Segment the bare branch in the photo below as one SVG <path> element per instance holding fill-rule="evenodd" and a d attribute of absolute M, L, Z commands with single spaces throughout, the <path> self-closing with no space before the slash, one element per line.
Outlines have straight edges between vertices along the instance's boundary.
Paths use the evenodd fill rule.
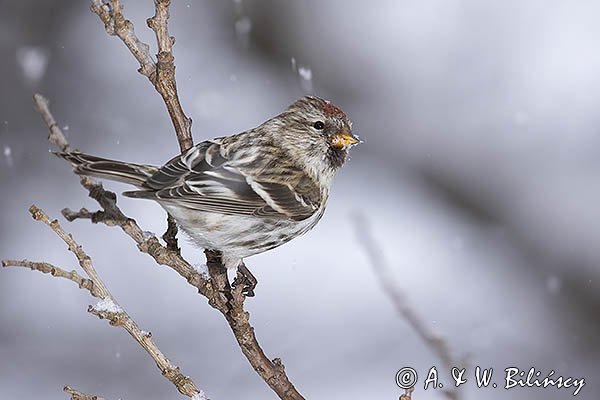
<path fill-rule="evenodd" d="M 395 284 L 391 270 L 384 257 L 383 252 L 378 245 L 373 237 L 368 225 L 366 218 L 362 215 L 358 215 L 354 220 L 356 231 L 359 241 L 366 253 L 377 278 L 380 284 L 392 302 L 400 316 L 405 319 L 421 339 L 429 348 L 442 362 L 449 371 L 452 367 L 461 365 L 453 357 L 448 345 L 444 338 L 433 332 L 429 329 L 427 324 L 411 306 L 404 292 L 399 286 Z M 457 388 L 453 388 L 443 391 L 449 399 L 456 400 L 460 398 Z M 406 395 L 410 399 L 411 393 L 407 393 Z"/>
<path fill-rule="evenodd" d="M 94 395 L 90 395 L 71 388 L 68 386 L 64 386 L 63 391 L 71 395 L 71 400 L 105 400 L 102 398 Z"/>
<path fill-rule="evenodd" d="M 157 74 L 154 84 L 156 89 L 161 95 L 167 108 L 177 134 L 180 147 L 182 153 L 193 145 L 191 131 L 192 119 L 186 116 L 183 110 L 178 97 L 175 76 L 175 72 L 174 57 L 172 52 L 172 48 L 175 42 L 175 38 L 169 36 L 167 26 L 169 15 L 170 0 L 154 0 L 155 6 L 155 16 L 147 20 L 147 24 L 155 33 L 158 45 L 157 64 L 156 70 Z"/>
<path fill-rule="evenodd" d="M 92 223 L 96 223 L 101 222 L 105 224 L 110 226 L 114 226 L 118 225 L 120 221 L 114 219 L 104 211 L 99 211 L 91 212 L 85 208 L 82 208 L 78 211 L 73 211 L 68 208 L 64 208 L 61 213 L 67 220 L 71 222 L 77 219 L 89 219 Z"/>
<path fill-rule="evenodd" d="M 68 272 L 60 268 L 47 263 L 37 262 L 2 260 L 2 267 L 15 266 L 27 267 L 45 273 L 49 273 L 53 276 L 68 279 L 78 284 L 80 288 L 87 290 L 91 295 L 102 300 L 95 306 L 89 306 L 87 311 L 103 319 L 108 319 L 113 326 L 119 326 L 126 330 L 144 349 L 153 359 L 164 376 L 172 382 L 181 393 L 189 397 L 202 393 L 190 378 L 180 373 L 179 368 L 171 363 L 154 342 L 151 334 L 140 329 L 136 323 L 117 302 L 97 273 L 89 256 L 70 234 L 63 230 L 57 220 L 51 220 L 44 211 L 33 205 L 28 209 L 34 219 L 42 222 L 52 229 L 68 246 L 70 252 L 74 254 L 89 279 L 84 278 L 74 271 Z"/>
<path fill-rule="evenodd" d="M 135 33 L 133 23 L 125 18 L 122 12 L 123 7 L 119 0 L 112 0 L 108 3 L 101 0 L 92 0 L 91 11 L 98 15 L 104 24 L 108 34 L 119 37 L 124 43 L 134 56 L 140 65 L 138 72 L 147 77 L 162 97 L 165 103 L 175 129 L 181 153 L 193 146 L 191 131 L 192 120 L 185 115 L 178 97 L 175 76 L 174 57 L 171 50 L 176 39 L 168 36 L 167 22 L 169 15 L 170 0 L 155 0 L 155 16 L 147 20 L 148 26 L 155 32 L 158 45 L 157 63 L 150 55 L 148 45 L 140 41 Z"/>
<path fill-rule="evenodd" d="M 155 63 L 149 52 L 149 45 L 139 40 L 135 33 L 133 24 L 123 16 L 122 11 L 123 7 L 119 0 L 110 0 L 110 2 L 105 2 L 101 0 L 92 0 L 90 7 L 91 11 L 98 15 L 105 26 L 106 32 L 110 35 L 119 37 L 127 47 L 136 59 L 140 65 L 138 72 L 145 76 L 154 84 L 156 69 Z"/>
<path fill-rule="evenodd" d="M 86 273 L 92 282 L 95 289 L 96 297 L 102 298 L 102 299 L 110 297 L 110 293 L 98 276 L 96 271 L 92 264 L 91 259 L 84 251 L 80 245 L 74 240 L 72 236 L 63 230 L 57 220 L 55 219 L 51 221 L 47 215 L 40 209 L 34 205 L 33 205 L 28 209 L 34 219 L 42 222 L 48 226 L 67 244 L 69 251 L 73 253 L 78 260 L 79 264 Z"/>
<path fill-rule="evenodd" d="M 55 277 L 67 279 L 72 281 L 77 284 L 81 288 L 87 290 L 95 297 L 101 297 L 102 294 L 94 284 L 92 280 L 83 277 L 74 270 L 68 272 L 61 268 L 45 262 L 36 262 L 25 260 L 2 260 L 1 265 L 4 267 L 14 266 L 12 267 L 24 267 L 39 271 L 43 273 L 50 274 Z"/>
<path fill-rule="evenodd" d="M 254 330 L 249 321 L 250 316 L 248 312 L 244 310 L 244 303 L 245 297 L 242 293 L 243 287 L 239 285 L 233 289 L 229 285 L 225 268 L 223 266 L 220 253 L 216 251 L 205 250 L 209 272 L 217 294 L 209 302 L 212 306 L 222 312 L 227 320 L 242 351 L 254 369 L 277 394 L 282 399 L 299 400 L 304 398 L 289 380 L 280 358 L 275 358 L 271 360 L 267 357 L 257 341 Z"/>
<path fill-rule="evenodd" d="M 53 116 L 49 110 L 49 102 L 46 98 L 41 95 L 36 93 L 33 97 L 35 110 L 41 115 L 44 121 L 48 127 L 50 131 L 48 138 L 48 140 L 56 145 L 63 151 L 67 152 L 71 150 L 71 148 L 68 143 L 64 135 L 55 120 Z"/>

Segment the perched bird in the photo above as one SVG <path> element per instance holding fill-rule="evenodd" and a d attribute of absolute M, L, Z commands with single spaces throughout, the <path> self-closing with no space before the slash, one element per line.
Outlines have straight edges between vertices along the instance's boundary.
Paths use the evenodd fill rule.
<path fill-rule="evenodd" d="M 307 232 L 317 224 L 325 210 L 333 177 L 346 161 L 349 149 L 361 141 L 351 133 L 351 123 L 340 109 L 328 101 L 315 96 L 306 96 L 295 102 L 282 113 L 268 120 L 256 128 L 234 135 L 201 142 L 160 167 L 110 160 L 76 152 L 59 153 L 58 156 L 70 162 L 77 174 L 93 176 L 133 184 L 139 189 L 122 193 L 129 197 L 155 200 L 175 219 L 178 225 L 198 247 L 220 251 L 225 268 L 238 268 L 247 279 L 245 293 L 252 296 L 256 280 L 244 265 L 243 258 L 275 248 Z"/>

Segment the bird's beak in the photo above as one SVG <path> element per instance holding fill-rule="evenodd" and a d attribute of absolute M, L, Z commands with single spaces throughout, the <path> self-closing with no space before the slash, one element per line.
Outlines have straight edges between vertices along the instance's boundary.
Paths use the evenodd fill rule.
<path fill-rule="evenodd" d="M 341 148 L 350 147 L 361 143 L 361 140 L 356 136 L 352 134 L 346 132 L 342 132 L 332 136 L 331 141 L 333 147 L 337 148 Z"/>

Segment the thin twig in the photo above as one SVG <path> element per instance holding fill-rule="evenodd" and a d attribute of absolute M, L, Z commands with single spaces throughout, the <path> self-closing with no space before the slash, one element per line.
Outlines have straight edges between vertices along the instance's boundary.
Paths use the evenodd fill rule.
<path fill-rule="evenodd" d="M 105 400 L 102 398 L 94 395 L 90 395 L 71 388 L 72 387 L 66 386 L 63 389 L 63 391 L 71 395 L 71 396 L 70 400 Z"/>
<path fill-rule="evenodd" d="M 49 109 L 49 101 L 41 95 L 36 93 L 33 97 L 34 97 L 34 105 L 35 109 L 42 117 L 44 121 L 48 127 L 50 131 L 48 138 L 49 141 L 57 145 L 62 151 L 67 152 L 71 150 L 71 149 L 65 137 L 54 118 Z"/>
<path fill-rule="evenodd" d="M 444 338 L 430 330 L 427 324 L 411 306 L 404 291 L 395 283 L 391 270 L 383 254 L 383 252 L 373 237 L 366 218 L 362 215 L 358 215 L 354 220 L 358 241 L 361 245 L 366 253 L 377 278 L 384 291 L 391 300 L 394 306 L 401 317 L 405 319 L 421 339 L 427 346 L 442 362 L 445 367 L 450 371 L 454 366 L 459 367 L 462 363 L 454 359 L 447 343 Z M 461 398 L 455 387 L 443 391 L 450 400 L 457 400 Z M 406 394 L 410 399 L 410 393 Z"/>
<path fill-rule="evenodd" d="M 123 14 L 123 6 L 119 0 L 111 0 L 107 2 L 100 0 L 92 0 L 90 8 L 101 20 L 105 26 L 106 32 L 110 35 L 119 37 L 134 56 L 140 65 L 138 72 L 147 77 L 163 98 L 176 132 L 181 152 L 187 151 L 193 144 L 191 132 L 192 119 L 186 116 L 182 108 L 178 97 L 176 85 L 174 59 L 171 48 L 176 40 L 168 35 L 167 22 L 169 15 L 170 0 L 155 0 L 155 6 L 156 12 L 155 16 L 147 20 L 148 26 L 155 32 L 158 44 L 157 64 L 150 54 L 150 49 L 148 45 L 139 40 L 135 33 L 133 23 L 125 18 Z"/>
<path fill-rule="evenodd" d="M 137 324 L 117 302 L 97 273 L 89 256 L 75 240 L 72 235 L 63 230 L 57 220 L 51 220 L 45 212 L 34 205 L 28 209 L 34 219 L 42 222 L 52 229 L 67 245 L 70 252 L 74 254 L 89 279 L 84 278 L 75 271 L 68 272 L 63 269 L 47 263 L 39 262 L 3 260 L 2 267 L 16 266 L 25 267 L 45 273 L 49 273 L 53 276 L 68 279 L 78 284 L 80 288 L 87 290 L 91 295 L 102 300 L 95 306 L 89 306 L 87 311 L 103 319 L 109 319 L 111 326 L 119 326 L 126 330 L 144 349 L 153 359 L 163 375 L 173 383 L 179 392 L 189 397 L 202 394 L 191 379 L 180 372 L 178 367 L 173 364 L 160 350 L 153 340 L 151 334 L 140 329 Z"/>
<path fill-rule="evenodd" d="M 133 24 L 123 16 L 122 11 L 123 7 L 119 0 L 111 0 L 106 2 L 101 0 L 92 0 L 90 7 L 91 11 L 98 15 L 102 22 L 104 23 L 106 32 L 110 35 L 119 37 L 137 60 L 140 66 L 138 72 L 145 76 L 154 84 L 156 73 L 156 69 L 155 62 L 152 58 L 149 51 L 149 45 L 143 42 L 136 36 Z"/>
<path fill-rule="evenodd" d="M 89 291 L 92 296 L 100 298 L 102 294 L 94 284 L 92 280 L 83 277 L 74 270 L 69 272 L 61 268 L 45 262 L 36 262 L 25 260 L 2 260 L 1 265 L 4 267 L 22 267 L 29 268 L 32 270 L 36 270 L 46 274 L 50 274 L 55 277 L 67 279 L 72 281 L 78 285 L 81 288 Z"/>
<path fill-rule="evenodd" d="M 192 120 L 185 115 L 179 100 L 176 84 L 174 59 L 172 48 L 175 42 L 175 37 L 169 36 L 167 25 L 168 24 L 170 0 L 154 0 L 155 6 L 155 15 L 147 20 L 147 25 L 155 32 L 158 48 L 156 71 L 155 87 L 162 97 L 164 101 L 174 126 L 182 153 L 193 146 L 191 131 Z"/>

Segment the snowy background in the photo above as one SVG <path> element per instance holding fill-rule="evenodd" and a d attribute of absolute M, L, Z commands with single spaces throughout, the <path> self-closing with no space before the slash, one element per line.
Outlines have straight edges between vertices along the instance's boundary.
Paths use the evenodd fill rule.
<path fill-rule="evenodd" d="M 245 130 L 278 113 L 308 90 L 330 99 L 346 111 L 365 144 L 359 146 L 335 182 L 329 208 L 322 222 L 309 234 L 275 250 L 246 260 L 259 281 L 256 297 L 247 301 L 258 336 L 269 357 L 281 356 L 291 379 L 309 399 L 397 399 L 401 392 L 394 382 L 396 371 L 405 366 L 415 367 L 421 376 L 440 361 L 426 348 L 384 295 L 355 234 L 352 219 L 357 212 L 366 216 L 400 287 L 431 329 L 444 335 L 457 355 L 469 354 L 472 366 L 493 367 L 499 384 L 503 368 L 515 366 L 587 379 L 578 399 L 597 399 L 600 394 L 600 59 L 598 49 L 600 1 L 380 1 L 376 6 L 356 1 L 174 1 L 170 28 L 177 41 L 175 51 L 179 91 L 185 111 L 192 116 L 195 141 Z M 165 108 L 121 42 L 108 36 L 85 1 L 0 0 L 0 202 L 0 258 L 47 260 L 71 270 L 77 263 L 54 234 L 30 218 L 26 208 L 34 202 L 55 217 L 63 207 L 95 207 L 65 164 L 49 154 L 45 125 L 32 109 L 31 93 L 43 92 L 73 145 L 91 154 L 159 165 L 179 151 Z M 0 270 L 0 398 L 62 399 L 64 384 L 111 399 L 166 399 L 180 396 L 128 334 L 84 312 L 95 301 L 71 283 L 21 269 Z M 80 221 L 64 224 L 86 248 L 117 299 L 146 330 L 152 331 L 161 349 L 213 399 L 276 399 L 242 356 L 224 320 L 173 271 L 157 266 L 116 229 Z M 571 398 L 572 389 L 476 389 L 472 381 L 466 384 L 466 399 L 552 399 Z M 164 213 L 156 204 L 122 198 L 119 204 L 146 229 L 159 233 L 164 231 Z M 125 11 L 144 41 L 155 41 L 144 20 L 153 14 L 152 1 L 125 1 Z M 442 399 L 440 392 L 418 388 L 415 400 Z M 183 250 L 188 260 L 201 263 L 203 254 L 186 244 Z M 108 188 L 121 192 L 126 186 L 109 183 Z"/>

